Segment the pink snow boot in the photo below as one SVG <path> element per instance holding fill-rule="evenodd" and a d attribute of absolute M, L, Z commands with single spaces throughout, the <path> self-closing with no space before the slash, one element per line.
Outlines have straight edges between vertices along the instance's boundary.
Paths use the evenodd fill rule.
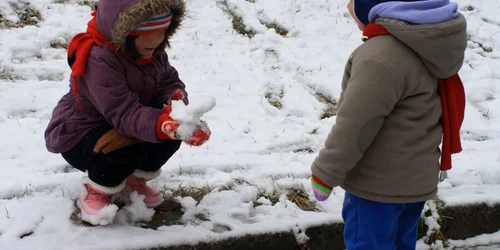
<path fill-rule="evenodd" d="M 82 181 L 82 187 L 81 194 L 77 202 L 77 206 L 81 209 L 81 219 L 93 225 L 106 225 L 112 223 L 118 209 L 117 205 L 111 204 L 113 195 L 122 190 L 125 184 L 125 182 L 116 187 L 106 187 L 98 184 L 92 181 L 87 177 L 84 177 Z"/>
<path fill-rule="evenodd" d="M 136 191 L 140 195 L 145 195 L 144 202 L 148 208 L 154 208 L 158 206 L 164 202 L 163 195 L 153 188 L 149 187 L 146 183 L 151 180 L 159 176 L 162 170 L 160 170 L 153 172 L 148 172 L 137 170 L 126 179 L 126 185 L 122 193 L 128 197 L 130 193 Z"/>

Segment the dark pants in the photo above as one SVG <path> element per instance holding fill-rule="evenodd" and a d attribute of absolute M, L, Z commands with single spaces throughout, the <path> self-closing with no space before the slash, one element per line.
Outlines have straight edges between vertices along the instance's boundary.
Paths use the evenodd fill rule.
<path fill-rule="evenodd" d="M 82 171 L 88 171 L 88 175 L 91 180 L 100 185 L 110 187 L 114 187 L 120 184 L 137 169 L 147 172 L 154 172 L 160 169 L 179 148 L 182 141 L 172 140 L 166 140 L 161 143 L 154 143 L 144 142 L 137 139 L 123 136 L 118 134 L 115 129 L 108 127 L 103 127 L 91 131 L 72 149 L 62 154 L 63 158 L 72 166 Z"/>
<path fill-rule="evenodd" d="M 347 192 L 346 191 L 342 213 L 345 224 L 344 233 L 344 239 L 347 249 L 352 250 L 366 250 L 370 249 L 385 250 L 414 250 L 416 246 L 418 221 L 421 215 L 425 202 L 405 203 L 384 203 L 367 200 Z"/>

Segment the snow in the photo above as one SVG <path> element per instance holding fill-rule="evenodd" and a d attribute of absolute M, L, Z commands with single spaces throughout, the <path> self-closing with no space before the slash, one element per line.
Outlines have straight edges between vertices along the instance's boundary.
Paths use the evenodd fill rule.
<path fill-rule="evenodd" d="M 119 209 L 117 205 L 113 204 L 110 204 L 101 209 L 98 214 L 94 215 L 84 213 L 82 210 L 81 215 L 82 220 L 84 220 L 92 224 L 93 225 L 107 225 L 112 224 L 114 220 L 117 213 Z M 78 203 L 78 209 L 83 210 L 82 206 Z M 125 209 L 124 211 L 129 211 Z"/>
<path fill-rule="evenodd" d="M 177 129 L 177 134 L 181 140 L 186 140 L 191 137 L 193 133 L 199 126 L 206 127 L 203 123 L 201 118 L 204 114 L 208 112 L 214 108 L 216 103 L 215 98 L 211 97 L 209 98 L 205 97 L 191 102 L 188 106 L 181 100 L 171 102 L 172 111 L 169 116 L 174 119 L 179 123 L 179 127 Z"/>
<path fill-rule="evenodd" d="M 453 246 L 459 249 L 461 248 L 465 249 L 469 246 L 488 246 L 500 242 L 500 232 L 495 233 L 487 235 L 487 234 L 480 235 L 475 237 L 464 240 L 453 240 L 449 243 Z M 500 246 L 496 246 L 486 247 L 480 248 L 485 250 L 488 249 L 499 249 L 500 247 Z"/>
<path fill-rule="evenodd" d="M 117 212 L 116 215 L 115 221 L 121 224 L 131 224 L 135 222 L 147 222 L 151 220 L 156 210 L 147 207 L 143 200 L 145 196 L 144 195 L 140 195 L 135 191 L 130 193 L 129 198 L 129 203 Z"/>
<path fill-rule="evenodd" d="M 180 186 L 214 189 L 199 202 L 190 197 L 176 197 L 183 209 L 182 225 L 163 226 L 156 230 L 137 227 L 126 218 L 120 223 L 96 227 L 85 227 L 75 224 L 69 219 L 74 210 L 74 200 L 78 197 L 82 173 L 69 168 L 61 156 L 46 152 L 43 134 L 53 108 L 68 88 L 69 69 L 66 62 L 66 51 L 56 45 L 67 43 L 73 35 L 85 30 L 91 8 L 77 4 L 77 0 L 58 1 L 32 0 L 29 5 L 40 11 L 43 18 L 37 25 L 0 30 L 0 249 L 110 249 L 140 248 L 218 240 L 236 236 L 282 231 L 293 231 L 300 242 L 308 238 L 302 232 L 309 226 L 342 221 L 340 214 L 344 191 L 337 187 L 329 200 L 317 204 L 323 212 L 305 212 L 285 197 L 290 189 L 302 190 L 313 200 L 310 184 L 310 166 L 335 121 L 335 117 L 322 118 L 327 104 L 319 101 L 320 96 L 334 101 L 338 98 L 344 65 L 351 51 L 361 44 L 361 36 L 345 7 L 347 1 L 310 0 L 296 1 L 283 0 L 263 1 L 228 0 L 224 1 L 187 0 L 189 16 L 179 33 L 172 38 L 169 56 L 186 85 L 192 103 L 214 108 L 202 116 L 213 132 L 210 141 L 200 147 L 183 146 L 163 168 L 156 187 L 174 190 Z M 500 87 L 500 19 L 497 15 L 500 5 L 496 0 L 459 0 L 459 4 L 468 20 L 469 41 L 464 65 L 460 73 L 467 92 L 466 118 L 462 130 L 464 152 L 453 156 L 454 167 L 439 187 L 439 197 L 450 206 L 483 202 L 490 204 L 500 204 Z M 500 237 L 497 233 L 460 241 L 451 241 L 452 245 L 461 248 L 500 243 Z M 236 33 L 227 10 L 242 16 L 242 22 L 257 33 L 252 39 Z M 0 9 L 3 18 L 16 23 L 19 19 L 7 1 L 0 1 Z M 289 31 L 284 37 L 262 24 L 275 22 Z M 147 220 L 148 212 L 140 207 L 131 208 L 139 220 Z M 264 197 L 273 194 L 279 198 L 276 204 Z M 432 248 L 419 241 L 419 250 Z M 215 98 L 217 106 L 208 105 L 210 98 Z M 263 204 L 254 208 L 253 201 Z M 201 214 L 209 221 L 198 219 Z M 437 243 L 432 249 L 442 249 Z"/>

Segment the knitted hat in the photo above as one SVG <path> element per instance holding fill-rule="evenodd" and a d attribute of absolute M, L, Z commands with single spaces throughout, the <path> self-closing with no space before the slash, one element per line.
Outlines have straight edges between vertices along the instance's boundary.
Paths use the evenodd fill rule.
<path fill-rule="evenodd" d="M 147 33 L 150 33 L 158 31 L 162 31 L 167 30 L 169 26 L 173 16 L 173 14 L 168 8 L 167 11 L 158 14 L 152 17 L 148 20 L 144 22 L 128 34 L 131 35 L 139 35 Z"/>
<path fill-rule="evenodd" d="M 418 0 L 354 0 L 354 12 L 359 21 L 366 25 L 370 22 L 369 21 L 368 17 L 371 9 L 378 4 L 393 1 L 407 2 L 420 1 Z"/>

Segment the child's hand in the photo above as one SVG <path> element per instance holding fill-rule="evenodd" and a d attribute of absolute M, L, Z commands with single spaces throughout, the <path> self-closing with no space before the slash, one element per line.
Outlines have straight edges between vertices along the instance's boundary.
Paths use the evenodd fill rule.
<path fill-rule="evenodd" d="M 318 201 L 322 201 L 327 200 L 331 193 L 333 189 L 334 188 L 326 184 L 317 177 L 316 175 L 312 174 L 311 182 L 313 191 L 315 197 Z"/>
<path fill-rule="evenodd" d="M 170 114 L 172 110 L 172 106 L 166 106 L 164 109 L 164 113 L 161 114 L 158 120 L 157 129 L 157 136 L 161 141 L 166 139 L 171 140 L 182 140 L 186 143 L 192 146 L 199 146 L 203 145 L 207 141 L 208 141 L 211 135 L 211 132 L 206 122 L 201 120 L 201 124 L 197 126 L 193 133 L 189 136 L 182 138 L 177 131 L 180 125 L 179 122 L 170 117 Z"/>
<path fill-rule="evenodd" d="M 177 130 L 180 125 L 177 121 L 171 118 L 170 115 L 172 109 L 171 106 L 166 106 L 165 108 L 164 106 L 164 111 L 160 116 L 157 123 L 157 137 L 161 140 L 166 140 L 164 139 L 173 140 L 180 140 L 180 138 L 177 133 Z"/>
<path fill-rule="evenodd" d="M 205 121 L 201 121 L 201 125 L 199 125 L 193 133 L 191 137 L 184 141 L 188 144 L 192 146 L 199 146 L 203 145 L 206 141 L 208 141 L 211 135 L 211 132 L 206 122 Z"/>
<path fill-rule="evenodd" d="M 171 105 L 172 101 L 177 100 L 183 100 L 184 102 L 185 96 L 182 90 L 178 89 L 170 96 L 170 97 L 167 101 L 166 105 L 169 106 Z"/>

